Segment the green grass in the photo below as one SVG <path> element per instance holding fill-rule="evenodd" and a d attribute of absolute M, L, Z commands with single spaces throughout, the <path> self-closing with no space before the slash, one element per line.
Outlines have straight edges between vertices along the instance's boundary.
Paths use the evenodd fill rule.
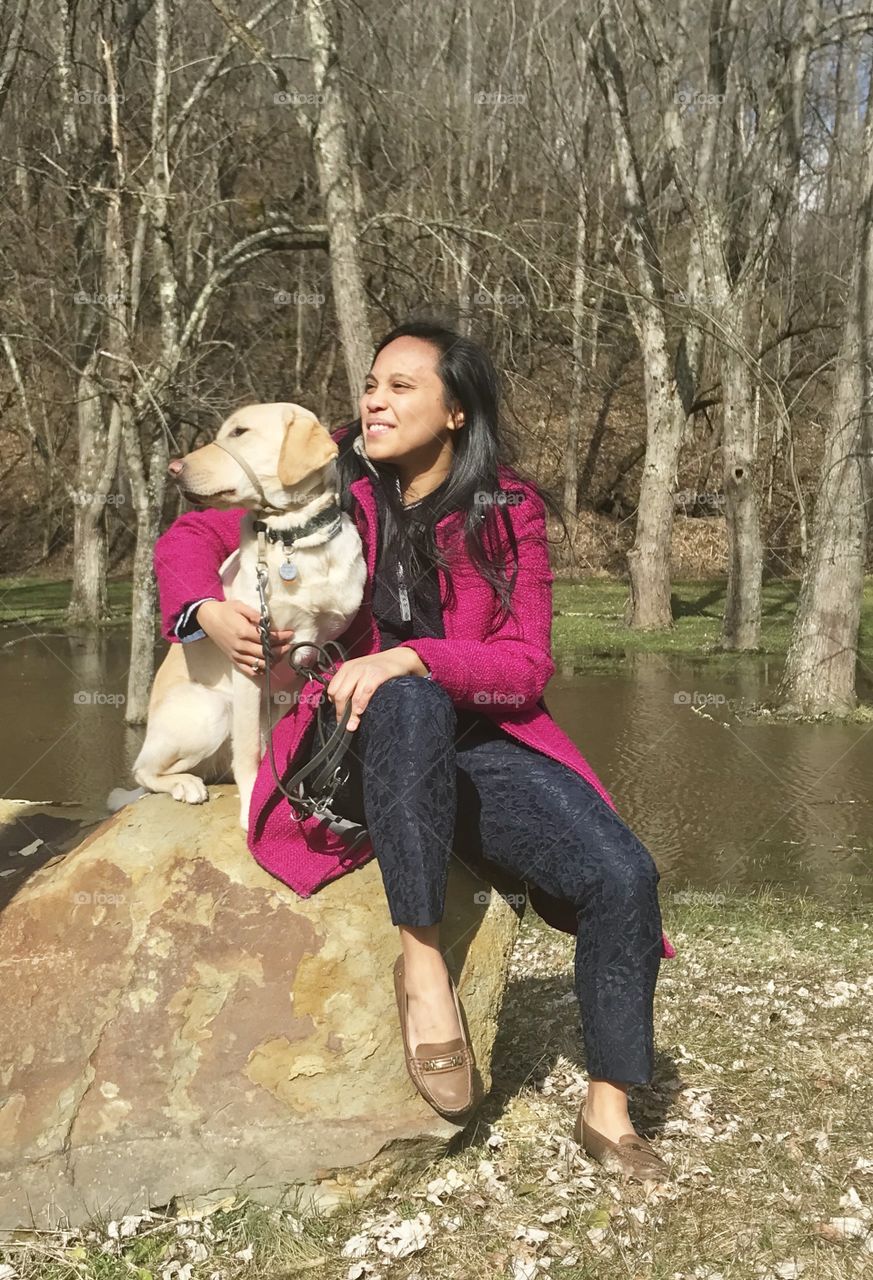
<path fill-rule="evenodd" d="M 625 582 L 593 579 L 576 582 L 555 581 L 553 646 L 557 654 L 623 655 L 629 652 L 654 652 L 716 657 L 719 653 L 722 621 L 725 606 L 726 584 L 724 580 L 678 582 L 672 585 L 673 628 L 668 631 L 648 632 L 634 631 L 622 623 L 628 591 Z M 763 589 L 760 653 L 770 655 L 786 654 L 800 589 L 800 580 L 770 581 Z M 861 656 L 869 665 L 873 660 L 873 578 L 865 582 L 861 624 Z"/>
<path fill-rule="evenodd" d="M 259 1207 L 243 1197 L 192 1223 L 170 1215 L 140 1222 L 129 1238 L 108 1238 L 105 1223 L 64 1240 L 48 1235 L 0 1247 L 0 1255 L 23 1280 L 160 1279 L 170 1262 L 191 1263 L 190 1280 L 274 1280 L 297 1275 L 346 1280 L 357 1259 L 342 1248 L 358 1236 L 362 1280 L 467 1280 L 471 1277 L 560 1277 L 569 1280 L 785 1280 L 860 1280 L 873 1274 L 873 1172 L 870 1044 L 873 1032 L 873 909 L 860 904 L 830 905 L 765 890 L 755 894 L 663 890 L 661 897 L 664 925 L 679 954 L 662 962 L 656 996 L 656 1067 L 652 1083 L 630 1089 L 631 1119 L 656 1145 L 671 1166 L 672 1178 L 655 1186 L 621 1181 L 584 1157 L 571 1141 L 573 1120 L 587 1089 L 571 978 L 574 940 L 526 917 L 517 944 L 495 1052 L 493 1090 L 451 1154 L 393 1191 L 327 1216 Z M 423 1246 L 400 1258 L 386 1255 L 392 1224 L 415 1219 L 430 1214 Z"/>
<path fill-rule="evenodd" d="M 720 653 L 721 622 L 724 609 L 726 586 L 725 580 L 677 582 L 672 589 L 674 627 L 664 632 L 638 632 L 622 623 L 628 585 L 616 580 L 589 579 L 580 581 L 555 581 L 553 643 L 556 656 L 593 657 L 621 657 L 634 652 L 670 653 L 717 658 Z M 53 581 L 25 578 L 0 578 L 0 625 L 24 621 L 63 625 L 70 594 L 70 581 Z M 759 653 L 780 656 L 786 653 L 800 586 L 799 580 L 770 581 L 763 589 L 763 620 Z M 861 660 L 873 668 L 873 578 L 865 583 L 861 628 Z M 130 581 L 110 580 L 109 591 L 112 624 L 126 623 L 130 616 Z"/>
<path fill-rule="evenodd" d="M 554 588 L 554 622 L 553 641 L 556 651 L 613 653 L 630 651 L 684 653 L 693 656 L 718 651 L 726 589 L 725 581 L 692 581 L 674 584 L 672 591 L 673 629 L 662 632 L 640 632 L 624 626 L 623 619 L 628 590 L 625 582 L 593 580 L 578 582 L 556 582 Z M 766 653 L 784 653 L 787 648 L 800 582 L 787 580 L 768 584 L 764 589 L 761 646 Z M 872 582 L 865 602 L 873 622 L 873 586 Z"/>
<path fill-rule="evenodd" d="M 1 577 L 0 582 L 0 625 L 14 625 L 18 623 L 64 625 L 72 587 L 71 580 L 54 580 L 25 577 Z M 110 616 L 109 625 L 119 625 L 129 622 L 131 609 L 131 583 L 129 579 L 115 579 L 108 582 Z"/>

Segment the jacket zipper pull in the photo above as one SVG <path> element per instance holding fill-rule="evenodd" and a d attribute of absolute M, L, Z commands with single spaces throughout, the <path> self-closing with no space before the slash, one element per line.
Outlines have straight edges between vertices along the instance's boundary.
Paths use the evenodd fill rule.
<path fill-rule="evenodd" d="M 411 615 L 408 592 L 404 581 L 403 568 L 402 563 L 398 560 L 397 564 L 398 584 L 398 592 L 401 609 L 401 619 L 404 621 L 411 621 Z M 403 506 L 402 491 L 399 477 L 395 476 L 395 484 L 399 502 Z"/>
<path fill-rule="evenodd" d="M 401 608 L 401 617 L 403 621 L 410 621 L 411 615 L 408 593 L 403 578 L 403 569 L 402 564 L 399 560 L 397 565 L 398 575 L 398 590 Z"/>

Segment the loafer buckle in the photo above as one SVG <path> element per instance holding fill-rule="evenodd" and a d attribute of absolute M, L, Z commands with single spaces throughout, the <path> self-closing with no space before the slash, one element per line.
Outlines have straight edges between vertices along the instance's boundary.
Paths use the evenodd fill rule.
<path fill-rule="evenodd" d="M 450 1069 L 464 1066 L 465 1061 L 463 1053 L 456 1053 L 447 1055 L 420 1060 L 420 1066 L 422 1070 L 430 1072 Z"/>

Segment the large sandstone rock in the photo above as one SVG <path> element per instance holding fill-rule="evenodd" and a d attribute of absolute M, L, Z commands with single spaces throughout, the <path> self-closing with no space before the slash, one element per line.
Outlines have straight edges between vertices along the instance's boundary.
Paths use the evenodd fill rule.
<path fill-rule="evenodd" d="M 375 860 L 304 901 L 254 863 L 235 820 L 235 787 L 215 787 L 208 805 L 190 808 L 163 796 L 147 796 L 109 818 L 77 848 L 38 870 L 0 914 L 0 953 L 5 979 L 0 987 L 0 1227 L 81 1225 L 98 1212 L 108 1216 L 240 1190 L 265 1203 L 277 1203 L 290 1186 L 324 1206 L 369 1190 L 438 1156 L 459 1127 L 439 1117 L 417 1094 L 405 1071 L 391 975 L 398 944 Z M 503 899 L 454 862 L 442 940 L 464 1004 L 484 1085 L 490 1086 L 489 1063 L 517 920 Z"/>

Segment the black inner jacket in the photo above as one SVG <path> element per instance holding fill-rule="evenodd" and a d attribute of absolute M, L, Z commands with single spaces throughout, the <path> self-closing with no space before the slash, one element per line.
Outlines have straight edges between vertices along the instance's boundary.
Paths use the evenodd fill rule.
<path fill-rule="evenodd" d="M 380 549 L 373 582 L 373 615 L 380 634 L 383 649 L 394 647 L 402 641 L 414 638 L 445 638 L 437 572 L 433 567 L 408 585 L 410 619 L 403 619 L 397 564 L 390 561 Z M 503 735 L 485 713 L 470 709 L 457 709 L 458 734 L 463 733 L 462 745 Z M 413 512 L 416 520 L 425 520 L 436 505 L 448 481 L 444 481 L 436 490 L 404 508 L 404 514 Z M 380 529 L 384 529 L 386 501 L 381 485 L 373 485 L 378 509 Z"/>
<path fill-rule="evenodd" d="M 373 581 L 372 608 L 383 650 L 395 647 L 403 640 L 415 638 L 445 638 L 438 577 L 435 568 L 408 584 L 409 619 L 403 619 L 397 564 L 384 555 L 380 545 Z M 346 758 L 349 769 L 349 779 L 336 790 L 332 807 L 335 813 L 359 822 L 365 822 L 360 761 L 353 744 Z M 457 729 L 456 742 L 460 748 L 506 736 L 485 713 L 474 709 L 458 708 L 456 712 Z M 415 519 L 425 518 L 438 499 L 438 490 L 407 506 L 404 512 L 415 513 Z M 332 732 L 337 722 L 335 708 L 328 698 L 318 710 L 326 737 Z M 381 485 L 377 482 L 373 485 L 379 516 L 379 529 L 384 530 L 386 500 Z M 304 758 L 308 760 L 317 748 L 316 725 L 314 721 L 308 732 Z"/>

